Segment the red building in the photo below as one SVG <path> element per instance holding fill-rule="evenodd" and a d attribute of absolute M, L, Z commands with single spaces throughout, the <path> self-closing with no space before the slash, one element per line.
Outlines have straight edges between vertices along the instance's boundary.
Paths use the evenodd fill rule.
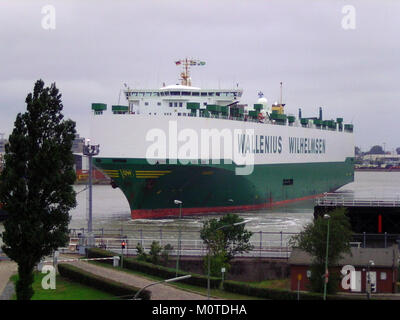
<path fill-rule="evenodd" d="M 399 255 L 398 246 L 394 246 L 389 248 L 351 248 L 351 254 L 345 254 L 335 267 L 330 272 L 342 272 L 342 279 L 339 287 L 341 291 L 348 292 L 362 293 L 366 292 L 367 284 L 367 277 L 369 272 L 370 281 L 373 286 L 372 293 L 396 293 L 396 284 L 398 277 Z M 311 272 L 310 267 L 312 263 L 312 257 L 307 253 L 296 248 L 294 248 L 289 259 L 291 278 L 291 290 L 297 291 L 299 286 L 300 291 L 307 291 Z"/>

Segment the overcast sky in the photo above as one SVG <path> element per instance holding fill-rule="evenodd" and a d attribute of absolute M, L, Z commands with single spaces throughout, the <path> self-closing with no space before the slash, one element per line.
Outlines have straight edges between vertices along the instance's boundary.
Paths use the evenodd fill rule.
<path fill-rule="evenodd" d="M 55 81 L 63 96 L 64 114 L 77 122 L 78 133 L 88 137 L 90 108 L 92 102 L 104 102 L 110 105 L 117 104 L 120 90 L 125 82 L 131 87 L 160 88 L 163 82 L 170 84 L 177 83 L 180 70 L 173 61 L 190 56 L 206 61 L 206 65 L 192 68 L 193 86 L 231 88 L 238 84 L 245 91 L 241 102 L 253 104 L 261 90 L 270 103 L 279 100 L 279 81 L 284 83 L 283 97 L 287 112 L 297 115 L 300 106 L 304 116 L 316 116 L 321 105 L 324 111 L 324 118 L 344 117 L 345 123 L 354 123 L 356 144 L 365 150 L 376 144 L 385 144 L 387 151 L 399 147 L 400 55 L 400 1 L 338 1 L 230 0 L 88 1 L 58 0 L 36 1 L 0 0 L 0 132 L 11 133 L 16 114 L 25 111 L 25 97 L 32 89 L 35 81 L 41 77 L 47 84 Z M 42 10 L 45 5 L 52 5 L 55 10 L 55 29 L 42 28 L 50 21 Z M 355 9 L 355 15 L 342 9 L 349 4 Z M 343 28 L 343 22 L 348 26 L 355 26 L 354 30 Z"/>

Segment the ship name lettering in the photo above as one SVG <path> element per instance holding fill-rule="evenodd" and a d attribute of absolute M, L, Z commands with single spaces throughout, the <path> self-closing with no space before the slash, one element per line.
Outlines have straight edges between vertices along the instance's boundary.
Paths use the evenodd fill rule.
<path fill-rule="evenodd" d="M 283 147 L 282 140 L 282 136 L 274 136 L 254 135 L 240 134 L 238 137 L 238 148 L 239 148 L 238 152 L 243 154 L 250 153 L 257 154 L 278 153 L 282 153 Z"/>
<path fill-rule="evenodd" d="M 289 137 L 289 153 L 306 154 L 322 154 L 326 153 L 326 140 L 321 138 L 296 137 Z"/>

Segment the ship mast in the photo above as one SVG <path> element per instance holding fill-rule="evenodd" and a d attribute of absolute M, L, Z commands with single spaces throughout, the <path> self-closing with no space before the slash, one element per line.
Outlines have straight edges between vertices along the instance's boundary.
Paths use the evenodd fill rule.
<path fill-rule="evenodd" d="M 205 62 L 203 61 L 192 59 L 185 58 L 177 61 L 175 63 L 177 66 L 182 64 L 183 70 L 180 75 L 182 77 L 178 80 L 181 80 L 181 84 L 185 86 L 191 86 L 190 69 L 191 66 L 201 66 L 205 65 Z"/>

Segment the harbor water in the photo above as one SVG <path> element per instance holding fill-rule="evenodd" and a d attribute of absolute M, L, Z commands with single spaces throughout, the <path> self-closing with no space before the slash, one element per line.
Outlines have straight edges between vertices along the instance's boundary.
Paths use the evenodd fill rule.
<path fill-rule="evenodd" d="M 162 228 L 166 230 L 178 228 L 179 219 L 172 218 L 149 220 L 131 220 L 128 202 L 119 189 L 114 189 L 107 185 L 96 185 L 93 189 L 93 229 L 116 230 L 121 229 L 125 231 L 134 230 L 152 230 Z M 251 232 L 275 232 L 296 233 L 301 231 L 303 227 L 313 219 L 314 200 L 305 200 L 257 211 L 236 213 L 241 217 L 250 221 L 245 225 Z M 350 196 L 366 198 L 400 198 L 400 172 L 359 172 L 355 173 L 355 181 L 340 188 L 337 192 L 344 192 Z M 78 206 L 71 211 L 71 217 L 70 228 L 87 228 L 87 191 L 77 194 Z M 222 217 L 221 213 L 212 215 L 183 217 L 181 223 L 183 230 L 188 231 L 199 231 L 206 219 Z M 75 189 L 78 193 L 85 186 L 76 186 Z"/>
<path fill-rule="evenodd" d="M 114 189 L 108 185 L 94 185 L 93 190 L 93 229 L 97 235 L 103 234 L 104 238 L 121 236 L 131 240 L 129 245 L 132 251 L 139 241 L 145 248 L 149 248 L 152 241 L 159 241 L 161 245 L 170 244 L 177 248 L 179 227 L 182 231 L 181 238 L 184 247 L 185 242 L 191 248 L 195 247 L 204 250 L 199 232 L 206 220 L 213 218 L 219 218 L 223 214 L 216 214 L 178 218 L 172 218 L 148 220 L 131 220 L 128 202 L 123 194 L 119 189 Z M 292 235 L 301 231 L 305 225 L 313 220 L 314 200 L 305 200 L 257 211 L 241 212 L 236 213 L 247 221 L 246 228 L 253 232 L 252 243 L 256 249 L 271 251 L 270 248 L 288 248 L 288 241 Z M 355 172 L 355 181 L 340 188 L 337 192 L 346 193 L 346 197 L 377 199 L 388 198 L 400 200 L 400 172 Z M 71 210 L 71 219 L 69 227 L 74 234 L 84 233 L 87 228 L 88 208 L 88 193 L 84 185 L 73 186 L 77 194 L 77 207 Z M 115 249 L 119 246 L 118 242 L 113 241 Z M 5 229 L 0 223 L 0 233 Z"/>

